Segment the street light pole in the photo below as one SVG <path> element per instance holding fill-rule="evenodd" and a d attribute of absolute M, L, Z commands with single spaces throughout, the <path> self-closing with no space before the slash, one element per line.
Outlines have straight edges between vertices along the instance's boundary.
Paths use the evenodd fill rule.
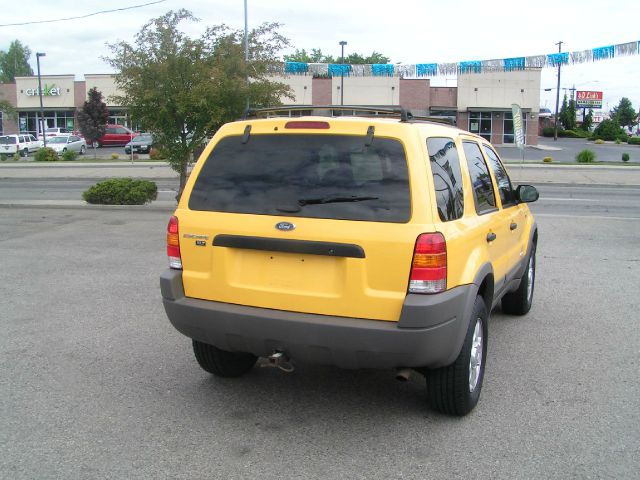
<path fill-rule="evenodd" d="M 46 141 L 44 115 L 43 109 L 42 88 L 41 82 L 40 61 L 40 57 L 46 56 L 46 53 L 41 52 L 37 52 L 36 55 L 37 62 L 38 82 L 38 86 L 40 109 L 40 126 L 41 134 L 43 138 L 43 144 L 46 149 Z"/>
<path fill-rule="evenodd" d="M 345 104 L 344 103 L 344 67 L 342 67 L 341 70 L 341 88 L 340 86 L 341 94 L 341 105 Z M 339 43 L 341 46 L 341 64 L 344 65 L 344 46 L 348 43 L 345 41 L 340 41 Z"/>
<path fill-rule="evenodd" d="M 556 101 L 555 118 L 554 127 L 554 141 L 557 141 L 558 135 L 558 123 L 559 95 L 561 75 L 561 65 L 562 63 L 559 59 L 558 64 L 557 82 Z M 559 54 L 561 51 L 563 41 L 559 41 L 556 45 L 558 45 L 559 49 Z"/>

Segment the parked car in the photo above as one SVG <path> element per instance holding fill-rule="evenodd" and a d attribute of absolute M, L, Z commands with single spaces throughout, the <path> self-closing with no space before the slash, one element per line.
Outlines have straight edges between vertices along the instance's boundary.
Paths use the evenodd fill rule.
<path fill-rule="evenodd" d="M 490 310 L 501 301 L 503 313 L 523 315 L 532 307 L 538 229 L 527 204 L 538 199 L 536 187 L 524 184 L 514 189 L 495 148 L 481 137 L 441 123 L 417 119 L 403 110 L 386 112 L 401 118 L 383 118 L 384 109 L 375 109 L 376 116 L 365 116 L 365 107 L 359 117 L 327 116 L 252 118 L 223 125 L 208 144 L 189 178 L 166 231 L 169 268 L 160 278 L 164 307 L 173 327 L 192 339 L 195 358 L 204 370 L 220 377 L 235 377 L 248 373 L 261 356 L 271 365 L 290 371 L 295 360 L 351 368 L 392 368 L 404 380 L 414 369 L 426 377 L 428 405 L 452 416 L 468 414 L 478 402 L 485 372 Z M 263 115 L 283 110 L 279 108 L 254 112 Z M 329 107 L 339 114 L 344 107 Z"/>
<path fill-rule="evenodd" d="M 47 139 L 47 147 L 51 148 L 58 153 L 63 153 L 67 151 L 75 151 L 81 155 L 86 152 L 86 141 L 79 136 L 73 135 L 60 135 Z"/>
<path fill-rule="evenodd" d="M 40 141 L 30 134 L 16 134 L 12 135 L 6 135 L 0 136 L 0 154 L 8 154 L 12 155 L 18 152 L 21 156 L 26 157 L 30 153 L 37 151 L 42 145 Z"/>
<path fill-rule="evenodd" d="M 145 153 L 149 153 L 153 145 L 153 138 L 151 134 L 143 133 L 133 138 L 130 142 L 126 144 L 124 149 L 126 154 L 130 154 L 133 149 L 133 152 Z"/>
<path fill-rule="evenodd" d="M 52 137 L 60 135 L 67 135 L 71 133 L 68 129 L 59 127 L 50 127 L 45 129 L 45 131 L 44 138 L 45 136 L 47 140 L 47 142 L 50 137 Z M 43 136 L 44 135 L 40 134 L 38 136 L 38 140 L 42 141 L 43 140 Z"/>
<path fill-rule="evenodd" d="M 140 133 L 134 132 L 126 127 L 119 125 L 107 125 L 105 133 L 103 136 L 93 143 L 93 146 L 99 147 L 106 146 L 124 146 L 128 143 Z"/>

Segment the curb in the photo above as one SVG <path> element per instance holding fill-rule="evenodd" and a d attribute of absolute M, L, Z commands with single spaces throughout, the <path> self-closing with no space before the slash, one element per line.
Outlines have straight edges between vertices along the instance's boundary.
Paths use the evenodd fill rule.
<path fill-rule="evenodd" d="M 37 203 L 42 201 L 34 201 L 30 202 L 0 202 L 0 208 L 15 208 L 38 209 L 58 209 L 85 210 L 89 209 L 96 210 L 118 211 L 127 210 L 167 212 L 172 212 L 177 208 L 177 204 L 170 202 L 156 202 L 146 205 L 94 205 L 79 201 L 71 201 L 67 204 L 47 202 Z"/>

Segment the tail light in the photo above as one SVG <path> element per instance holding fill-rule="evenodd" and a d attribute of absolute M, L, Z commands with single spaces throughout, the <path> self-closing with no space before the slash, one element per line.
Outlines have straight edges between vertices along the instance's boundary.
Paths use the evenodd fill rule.
<path fill-rule="evenodd" d="M 169 221 L 167 229 L 167 253 L 169 260 L 169 267 L 175 269 L 183 269 L 182 265 L 179 241 L 179 236 L 178 219 L 176 216 L 172 216 Z"/>
<path fill-rule="evenodd" d="M 421 234 L 416 241 L 413 258 L 409 284 L 409 293 L 429 294 L 442 292 L 446 290 L 447 280 L 447 262 L 446 243 L 444 237 L 441 233 L 430 233 L 426 234 Z"/>

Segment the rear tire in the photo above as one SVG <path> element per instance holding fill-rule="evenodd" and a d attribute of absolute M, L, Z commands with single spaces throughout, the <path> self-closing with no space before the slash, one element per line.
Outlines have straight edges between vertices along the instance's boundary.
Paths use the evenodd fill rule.
<path fill-rule="evenodd" d="M 80 155 L 84 155 L 86 151 L 86 148 L 83 144 L 80 149 Z"/>
<path fill-rule="evenodd" d="M 27 147 L 22 150 L 22 152 L 21 156 L 24 157 L 28 157 L 29 152 Z"/>
<path fill-rule="evenodd" d="M 448 366 L 424 371 L 427 385 L 427 400 L 430 407 L 435 410 L 450 415 L 463 416 L 469 413 L 476 405 L 479 399 L 482 386 L 486 361 L 488 330 L 487 325 L 488 315 L 485 303 L 482 297 L 476 296 L 473 311 L 462 348 L 455 362 Z"/>
<path fill-rule="evenodd" d="M 526 269 L 517 290 L 507 293 L 502 299 L 501 304 L 503 313 L 515 315 L 525 315 L 531 309 L 535 282 L 535 261 L 536 245 L 534 244 L 531 252 L 528 258 Z"/>
<path fill-rule="evenodd" d="M 219 349 L 215 346 L 193 340 L 193 348 L 196 359 L 201 367 L 206 371 L 217 376 L 224 377 L 239 377 L 251 370 L 257 361 L 257 357 L 249 353 L 239 352 L 230 352 Z"/>

